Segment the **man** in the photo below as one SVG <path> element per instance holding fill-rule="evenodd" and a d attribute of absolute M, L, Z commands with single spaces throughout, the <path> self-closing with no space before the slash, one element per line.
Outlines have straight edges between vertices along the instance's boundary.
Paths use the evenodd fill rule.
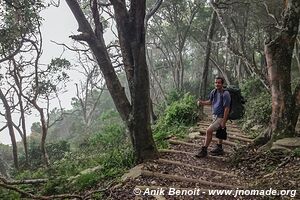
<path fill-rule="evenodd" d="M 224 130 L 225 133 L 226 131 L 226 123 L 229 115 L 231 98 L 229 92 L 223 89 L 224 79 L 221 77 L 216 77 L 215 80 L 215 89 L 217 90 L 212 90 L 209 96 L 209 100 L 203 101 L 204 100 L 199 100 L 197 101 L 197 105 L 212 105 L 212 115 L 213 121 L 210 125 L 206 131 L 206 137 L 204 145 L 196 156 L 196 157 L 201 158 L 206 157 L 207 155 L 207 149 L 212 139 L 212 135 L 214 131 L 216 131 L 220 128 Z M 210 152 L 213 155 L 223 155 L 224 153 L 222 146 L 222 139 L 219 139 L 218 143 L 214 149 Z"/>

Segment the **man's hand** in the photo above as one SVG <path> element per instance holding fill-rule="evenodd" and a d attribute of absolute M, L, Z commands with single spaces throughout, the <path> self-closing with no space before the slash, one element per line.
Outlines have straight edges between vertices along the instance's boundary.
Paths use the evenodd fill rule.
<path fill-rule="evenodd" d="M 198 99 L 197 104 L 198 107 L 204 103 L 200 100 L 199 101 Z"/>
<path fill-rule="evenodd" d="M 199 99 L 197 102 L 197 106 L 204 105 L 211 105 L 211 104 L 210 100 L 205 100 L 207 101 L 201 100 Z"/>

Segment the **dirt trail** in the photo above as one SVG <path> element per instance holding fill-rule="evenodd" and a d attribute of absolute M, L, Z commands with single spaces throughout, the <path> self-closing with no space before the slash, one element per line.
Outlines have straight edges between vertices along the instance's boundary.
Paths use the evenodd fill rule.
<path fill-rule="evenodd" d="M 247 136 L 233 123 L 228 122 L 227 126 L 228 138 L 224 144 L 225 155 L 221 156 L 210 156 L 200 159 L 195 157 L 201 146 L 205 137 L 205 131 L 210 123 L 210 119 L 206 119 L 190 129 L 189 137 L 182 139 L 173 138 L 169 139 L 170 149 L 160 149 L 160 159 L 145 163 L 134 168 L 126 175 L 127 179 L 120 184 L 111 189 L 108 193 L 107 199 L 158 199 L 156 200 L 173 199 L 258 199 L 258 197 L 253 197 L 240 195 L 234 196 L 236 189 L 250 189 L 247 180 L 240 172 L 236 172 L 232 170 L 228 162 L 229 155 L 238 147 L 249 144 L 253 141 Z M 232 195 L 209 195 L 215 190 L 223 190 L 229 192 L 232 190 Z M 208 115 L 210 110 L 206 107 L 205 111 Z M 215 144 L 217 140 L 213 139 L 211 146 Z"/>

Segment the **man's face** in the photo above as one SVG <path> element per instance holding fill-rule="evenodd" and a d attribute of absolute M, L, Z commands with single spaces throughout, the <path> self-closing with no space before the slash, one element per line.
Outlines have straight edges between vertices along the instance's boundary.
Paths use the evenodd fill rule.
<path fill-rule="evenodd" d="M 223 88 L 222 80 L 220 79 L 215 79 L 215 88 L 219 90 L 219 89 Z"/>

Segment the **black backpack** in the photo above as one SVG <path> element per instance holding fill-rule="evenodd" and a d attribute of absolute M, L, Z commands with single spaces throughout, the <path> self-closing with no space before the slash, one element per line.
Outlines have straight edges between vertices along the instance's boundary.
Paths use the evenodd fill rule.
<path fill-rule="evenodd" d="M 243 116 L 245 112 L 245 108 L 244 105 L 246 101 L 242 95 L 241 96 L 241 92 L 240 88 L 237 87 L 232 85 L 230 85 L 226 87 L 225 86 L 224 90 L 229 92 L 231 99 L 230 110 L 228 119 L 230 120 L 234 120 L 241 119 Z M 217 90 L 215 88 L 214 95 Z"/>

